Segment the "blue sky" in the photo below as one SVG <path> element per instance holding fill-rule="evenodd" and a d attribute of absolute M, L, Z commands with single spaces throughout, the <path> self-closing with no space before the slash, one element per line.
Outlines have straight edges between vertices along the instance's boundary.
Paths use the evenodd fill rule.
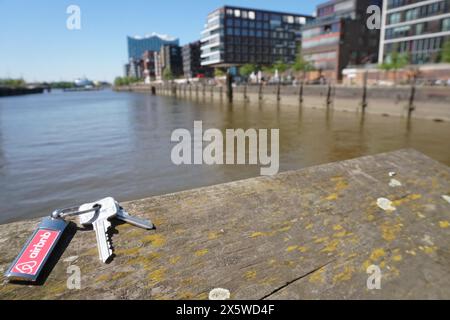
<path fill-rule="evenodd" d="M 316 5 L 327 1 L 321 0 L 190 0 L 109 0 L 0 0 L 0 78 L 9 77 L 22 77 L 29 81 L 47 81 L 72 80 L 83 75 L 91 79 L 112 81 L 115 76 L 122 75 L 122 67 L 127 59 L 126 35 L 143 35 L 155 32 L 179 37 L 182 44 L 199 39 L 207 14 L 216 8 L 226 4 L 265 9 L 312 14 Z M 67 30 L 66 25 L 67 15 L 66 8 L 73 4 L 81 7 L 81 30 Z"/>

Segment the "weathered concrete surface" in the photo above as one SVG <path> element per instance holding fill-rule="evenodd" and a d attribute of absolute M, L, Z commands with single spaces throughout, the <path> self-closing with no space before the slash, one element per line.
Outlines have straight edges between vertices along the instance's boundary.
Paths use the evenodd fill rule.
<path fill-rule="evenodd" d="M 0 299 L 206 299 L 210 290 L 217 287 L 230 289 L 232 299 L 366 299 L 379 298 L 383 299 L 450 298 L 450 204 L 441 196 L 450 194 L 450 169 L 413 150 L 401 150 L 396 152 L 372 156 L 285 173 L 272 177 L 263 177 L 130 202 L 123 205 L 133 214 L 152 219 L 159 229 L 151 231 L 144 231 L 128 225 L 116 225 L 113 237 L 116 256 L 110 264 L 102 265 L 98 260 L 94 232 L 78 230 L 43 285 L 33 286 L 6 283 L 5 278 L 0 279 Z M 34 220 L 0 226 L 0 268 L 5 271 L 39 221 Z M 368 290 L 366 268 L 374 263 L 382 269 L 382 290 Z M 67 268 L 71 265 L 80 266 L 82 276 L 81 290 L 67 290 Z M 384 211 L 376 205 L 379 197 L 391 199 L 397 211 Z M 397 172 L 395 179 L 401 182 L 401 187 L 389 187 L 391 170 Z"/>

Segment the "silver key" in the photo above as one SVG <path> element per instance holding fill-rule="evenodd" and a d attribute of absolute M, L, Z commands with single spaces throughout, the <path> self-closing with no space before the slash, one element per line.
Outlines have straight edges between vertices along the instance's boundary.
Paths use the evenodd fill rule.
<path fill-rule="evenodd" d="M 82 205 L 78 210 L 82 211 L 97 207 L 99 208 L 94 212 L 90 212 L 79 216 L 80 223 L 85 226 L 92 225 L 96 233 L 97 242 L 100 260 L 105 264 L 112 255 L 112 247 L 108 231 L 111 226 L 111 222 L 109 220 L 117 215 L 119 209 L 117 204 L 114 199 L 109 197 L 96 202 Z"/>
<path fill-rule="evenodd" d="M 154 228 L 154 226 L 152 222 L 151 221 L 147 221 L 139 218 L 130 216 L 123 208 L 119 207 L 119 210 L 116 216 L 116 218 L 130 224 L 143 229 L 150 230 Z"/>

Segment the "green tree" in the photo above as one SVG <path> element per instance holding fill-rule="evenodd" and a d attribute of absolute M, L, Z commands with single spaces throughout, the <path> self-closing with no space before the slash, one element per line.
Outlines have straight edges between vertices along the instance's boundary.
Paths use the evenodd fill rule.
<path fill-rule="evenodd" d="M 280 60 L 273 65 L 273 71 L 275 72 L 276 70 L 281 74 L 285 72 L 289 69 L 289 67 L 284 61 Z"/>
<path fill-rule="evenodd" d="M 175 77 L 174 76 L 172 72 L 170 67 L 165 67 L 167 68 L 164 68 L 162 76 L 164 80 L 169 81 L 174 80 Z"/>
<path fill-rule="evenodd" d="M 215 68 L 214 72 L 214 76 L 217 77 L 222 77 L 226 75 L 225 71 L 223 69 L 219 68 Z"/>
<path fill-rule="evenodd" d="M 22 87 L 26 85 L 26 83 L 23 78 L 18 79 L 14 79 L 9 78 L 5 79 L 0 79 L 0 85 L 12 87 Z"/>
<path fill-rule="evenodd" d="M 301 51 L 301 47 L 299 47 L 295 62 L 292 67 L 294 71 L 298 72 L 302 72 L 302 78 L 304 81 L 306 74 L 306 72 L 311 71 L 315 69 L 313 64 L 309 61 L 304 58 Z"/>
<path fill-rule="evenodd" d="M 443 48 L 441 54 L 441 62 L 448 63 L 450 63 L 450 40 L 449 40 L 444 43 Z"/>
<path fill-rule="evenodd" d="M 133 77 L 116 77 L 114 81 L 114 85 L 117 86 L 126 86 L 131 84 L 136 83 L 140 81 L 140 79 Z"/>
<path fill-rule="evenodd" d="M 274 72 L 274 67 L 271 65 L 266 65 L 262 67 L 262 72 L 268 74 L 273 74 Z"/>
<path fill-rule="evenodd" d="M 239 72 L 243 77 L 248 78 L 252 73 L 257 71 L 257 66 L 253 64 L 244 64 L 244 65 L 240 67 Z"/>
<path fill-rule="evenodd" d="M 400 69 L 404 68 L 409 62 L 409 56 L 406 54 L 402 54 L 398 53 L 396 49 L 394 47 L 394 51 L 389 55 L 387 57 L 384 62 L 380 65 L 380 69 L 384 70 L 388 72 L 392 70 L 393 70 L 394 74 L 394 85 L 397 81 L 397 71 Z"/>

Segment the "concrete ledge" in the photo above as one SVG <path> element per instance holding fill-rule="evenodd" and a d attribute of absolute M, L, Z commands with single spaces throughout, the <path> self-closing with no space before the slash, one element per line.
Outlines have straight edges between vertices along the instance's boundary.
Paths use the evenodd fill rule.
<path fill-rule="evenodd" d="M 450 193 L 450 168 L 412 150 L 393 152 L 283 173 L 273 177 L 262 177 L 130 202 L 123 205 L 133 214 L 152 219 L 158 230 L 144 231 L 128 225 L 116 225 L 112 231 L 116 256 L 110 264 L 104 266 L 98 259 L 94 232 L 79 230 L 73 225 L 67 235 L 59 259 L 55 254 L 52 271 L 36 286 L 10 284 L 1 276 L 0 299 L 207 299 L 209 291 L 218 287 L 230 290 L 232 299 L 450 299 L 450 267 L 449 236 L 450 204 L 441 197 Z M 39 221 L 35 220 L 0 225 L 0 269 L 5 271 Z M 366 268 L 374 263 L 382 269 L 382 290 L 368 290 Z M 67 290 L 67 269 L 71 264 L 81 268 L 81 290 Z M 379 197 L 391 199 L 397 210 L 392 212 L 382 210 L 376 205 Z M 402 187 L 390 187 L 389 171 L 395 171 Z"/>

